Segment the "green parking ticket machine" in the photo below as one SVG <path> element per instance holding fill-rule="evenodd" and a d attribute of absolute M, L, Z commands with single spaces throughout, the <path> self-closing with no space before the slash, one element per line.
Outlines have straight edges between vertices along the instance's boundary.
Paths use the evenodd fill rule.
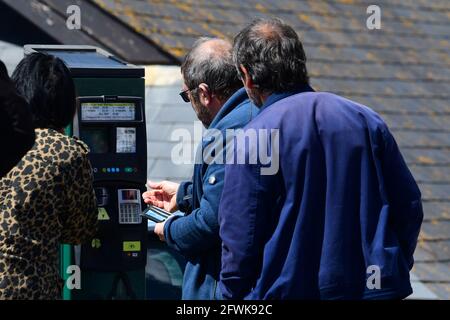
<path fill-rule="evenodd" d="M 81 288 L 69 288 L 65 285 L 63 299 L 145 299 L 145 271 L 147 252 L 147 222 L 140 216 L 143 206 L 141 194 L 145 191 L 147 168 L 147 162 L 145 112 L 145 96 L 144 69 L 124 62 L 103 50 L 89 46 L 27 45 L 24 53 L 41 52 L 53 55 L 62 59 L 71 71 L 75 83 L 78 96 L 78 110 L 71 126 L 71 133 L 81 138 L 90 148 L 89 157 L 93 168 L 94 182 L 98 208 L 98 232 L 90 242 L 79 246 L 64 245 L 61 250 L 61 272 L 64 280 L 73 274 L 67 274 L 67 266 L 72 265 L 79 265 L 81 280 Z"/>

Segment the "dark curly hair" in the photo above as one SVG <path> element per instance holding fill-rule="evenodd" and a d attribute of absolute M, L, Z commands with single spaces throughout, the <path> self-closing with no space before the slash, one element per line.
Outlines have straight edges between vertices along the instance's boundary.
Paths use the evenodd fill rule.
<path fill-rule="evenodd" d="M 246 68 L 252 80 L 261 92 L 288 92 L 303 84 L 308 84 L 309 80 L 306 65 L 306 55 L 301 42 L 297 34 L 292 27 L 286 24 L 282 20 L 275 18 L 270 19 L 256 19 L 236 35 L 234 39 L 233 52 L 233 60 L 235 64 L 242 76 L 239 66 L 242 65 Z"/>

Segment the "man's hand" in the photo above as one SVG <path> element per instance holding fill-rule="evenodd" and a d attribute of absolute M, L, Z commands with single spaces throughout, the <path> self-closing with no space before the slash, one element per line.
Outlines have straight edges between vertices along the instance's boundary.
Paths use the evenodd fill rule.
<path fill-rule="evenodd" d="M 165 241 L 164 233 L 164 229 L 165 221 L 164 222 L 158 223 L 156 223 L 154 228 L 154 232 L 158 237 L 160 240 L 161 241 Z"/>
<path fill-rule="evenodd" d="M 148 181 L 147 184 L 152 190 L 145 192 L 142 196 L 146 204 L 150 204 L 163 209 L 170 212 L 174 212 L 177 210 L 176 197 L 177 192 L 179 187 L 178 183 L 168 181 L 154 182 Z"/>

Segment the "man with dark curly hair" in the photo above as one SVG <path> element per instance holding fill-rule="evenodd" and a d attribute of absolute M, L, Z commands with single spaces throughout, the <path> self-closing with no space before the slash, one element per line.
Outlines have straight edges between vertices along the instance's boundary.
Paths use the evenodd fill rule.
<path fill-rule="evenodd" d="M 316 92 L 309 86 L 306 65 L 306 56 L 298 36 L 290 26 L 277 19 L 255 21 L 239 33 L 234 39 L 233 58 L 249 96 L 260 109 L 259 114 L 243 129 L 261 132 L 275 132 L 279 140 L 269 146 L 269 159 L 252 164 L 228 164 L 225 170 L 225 181 L 219 210 L 220 234 L 223 241 L 221 281 L 220 285 L 224 299 L 400 299 L 412 294 L 409 273 L 413 265 L 413 256 L 423 216 L 420 191 L 410 172 L 388 127 L 378 114 L 367 107 L 331 93 Z M 235 149 L 243 159 L 255 153 L 261 143 Z M 271 174 L 267 174 L 267 166 L 278 168 Z"/>

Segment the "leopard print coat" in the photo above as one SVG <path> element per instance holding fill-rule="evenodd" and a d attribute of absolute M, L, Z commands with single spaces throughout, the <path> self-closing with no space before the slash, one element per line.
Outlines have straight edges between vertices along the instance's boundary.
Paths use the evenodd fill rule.
<path fill-rule="evenodd" d="M 96 233 L 97 213 L 95 194 L 93 190 L 93 178 L 90 164 L 87 158 L 88 147 L 80 141 L 66 136 L 52 129 L 36 129 L 36 141 L 33 147 L 22 159 L 0 182 L 0 299 L 60 299 L 62 284 L 59 274 L 59 251 L 61 243 L 79 244 L 88 240 Z"/>

